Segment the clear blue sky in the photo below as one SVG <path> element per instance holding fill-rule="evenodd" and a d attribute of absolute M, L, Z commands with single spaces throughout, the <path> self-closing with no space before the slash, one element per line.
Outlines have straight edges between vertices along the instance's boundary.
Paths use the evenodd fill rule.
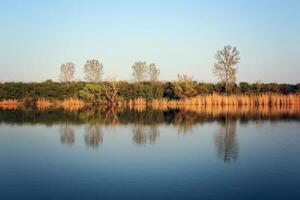
<path fill-rule="evenodd" d="M 201 81 L 217 82 L 212 73 L 215 52 L 227 44 L 239 47 L 241 54 L 241 61 L 239 65 L 238 81 L 288 82 L 293 83 L 300 82 L 300 1 L 294 0 L 285 1 L 279 0 L 245 0 L 219 1 L 215 0 L 199 1 L 186 0 L 178 1 L 165 1 L 161 0 L 147 1 L 124 1 L 111 1 L 42 0 L 38 1 L 28 0 L 1 0 L 0 7 L 0 81 L 39 81 L 49 79 L 57 80 L 60 64 L 71 61 L 75 63 L 77 68 L 76 79 L 82 79 L 82 67 L 87 59 L 96 58 L 103 62 L 104 68 L 104 77 L 112 76 L 125 80 L 131 80 L 131 67 L 134 62 L 140 60 L 156 63 L 160 67 L 162 80 L 175 80 L 178 73 L 186 73 Z"/>

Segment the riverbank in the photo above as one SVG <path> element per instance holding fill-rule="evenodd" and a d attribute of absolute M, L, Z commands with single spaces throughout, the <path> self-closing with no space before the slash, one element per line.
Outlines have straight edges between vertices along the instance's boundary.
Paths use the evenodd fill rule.
<path fill-rule="evenodd" d="M 247 94 L 237 95 L 228 95 L 213 93 L 215 94 L 204 95 L 200 95 L 193 97 L 178 100 L 160 99 L 147 100 L 143 98 L 138 98 L 126 101 L 124 100 L 117 100 L 113 103 L 108 101 L 102 100 L 92 102 L 83 100 L 76 98 L 70 98 L 61 100 L 57 100 L 44 98 L 40 98 L 36 100 L 30 99 L 24 99 L 20 100 L 12 99 L 5 99 L 0 101 L 0 107 L 6 109 L 12 109 L 17 108 L 22 106 L 29 107 L 35 107 L 39 109 L 45 109 L 53 107 L 58 108 L 72 109 L 76 110 L 85 107 L 105 107 L 109 106 L 128 107 L 145 107 L 150 106 L 150 107 L 158 109 L 166 107 L 167 108 L 185 107 L 190 106 L 226 106 L 224 105 L 243 106 L 245 105 L 250 106 L 269 106 L 274 107 L 283 106 L 300 105 L 300 94 L 291 94 L 287 95 L 279 94 L 253 94 L 245 95 Z"/>

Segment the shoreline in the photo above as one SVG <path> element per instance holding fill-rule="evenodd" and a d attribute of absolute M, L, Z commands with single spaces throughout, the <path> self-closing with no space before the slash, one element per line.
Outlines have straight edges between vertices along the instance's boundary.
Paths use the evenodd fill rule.
<path fill-rule="evenodd" d="M 147 100 L 143 98 L 138 98 L 126 101 L 126 100 L 119 99 L 112 103 L 108 101 L 103 100 L 93 101 L 94 102 L 87 101 L 77 98 L 71 98 L 60 100 L 54 99 L 40 98 L 35 100 L 21 99 L 20 100 L 14 99 L 6 99 L 0 100 L 0 108 L 7 109 L 14 109 L 20 107 L 29 107 L 41 109 L 54 108 L 62 108 L 74 110 L 79 109 L 86 107 L 96 108 L 107 107 L 151 107 L 156 109 L 165 108 L 173 108 L 195 106 L 242 106 L 249 106 L 253 107 L 260 106 L 270 107 L 291 106 L 300 106 L 300 94 L 290 94 L 286 95 L 280 94 L 252 94 L 230 95 L 218 94 L 214 93 L 209 95 L 201 95 L 189 98 L 176 100 L 164 99 L 159 99 Z"/>

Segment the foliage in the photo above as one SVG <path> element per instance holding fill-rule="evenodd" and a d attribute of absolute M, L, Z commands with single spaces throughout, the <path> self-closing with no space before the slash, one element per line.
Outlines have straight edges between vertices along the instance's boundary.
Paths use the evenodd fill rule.
<path fill-rule="evenodd" d="M 183 75 L 178 75 L 178 81 L 177 81 L 173 83 L 174 87 L 174 91 L 177 96 L 182 99 L 183 99 L 194 96 L 197 94 L 195 87 L 196 89 L 197 82 L 192 80 L 192 78 L 185 74 L 181 74 Z"/>
<path fill-rule="evenodd" d="M 80 90 L 79 91 L 79 97 L 85 100 L 89 101 L 93 101 L 100 100 L 102 92 L 103 89 L 102 89 L 101 85 L 98 84 L 88 83 Z"/>
<path fill-rule="evenodd" d="M 117 89 L 116 96 L 124 100 L 135 99 L 140 97 L 147 100 L 164 98 L 171 99 L 179 99 L 204 94 L 221 93 L 225 93 L 225 84 L 221 83 L 213 84 L 194 81 L 189 77 L 185 76 L 181 76 L 178 81 L 170 82 L 153 82 L 149 81 L 129 83 L 130 82 L 123 81 L 113 82 L 116 84 L 113 88 L 111 81 L 108 82 L 90 83 L 79 82 L 63 83 L 54 82 L 50 80 L 44 81 L 46 82 L 34 83 L 10 82 L 0 83 L 0 100 L 7 99 L 15 99 L 20 100 L 29 99 L 34 100 L 42 98 L 57 100 L 72 98 L 79 98 L 88 101 L 106 100 L 105 88 L 110 94 L 114 94 Z M 289 84 L 267 83 L 252 83 L 242 82 L 238 85 L 234 85 L 231 93 L 236 94 L 267 93 L 290 94 L 300 93 L 300 84 Z"/>

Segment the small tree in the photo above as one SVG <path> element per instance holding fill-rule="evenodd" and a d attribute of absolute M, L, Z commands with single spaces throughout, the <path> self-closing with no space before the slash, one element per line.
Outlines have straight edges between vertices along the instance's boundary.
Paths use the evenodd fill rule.
<path fill-rule="evenodd" d="M 242 93 L 247 93 L 251 92 L 251 85 L 249 83 L 245 82 L 240 82 L 239 85 L 240 89 Z"/>
<path fill-rule="evenodd" d="M 235 67 L 238 63 L 240 59 L 239 54 L 240 53 L 236 47 L 231 47 L 230 45 L 226 45 L 222 50 L 217 51 L 215 58 L 216 58 L 216 61 L 213 68 L 213 73 L 218 77 L 221 82 L 225 83 L 225 90 L 227 94 L 230 90 L 231 90 L 234 85 L 236 81 L 236 76 L 237 68 Z"/>
<path fill-rule="evenodd" d="M 100 100 L 102 92 L 102 88 L 99 84 L 87 83 L 80 91 L 79 89 L 79 94 L 80 98 L 81 98 L 88 101 L 93 102 Z"/>
<path fill-rule="evenodd" d="M 262 87 L 262 83 L 259 79 L 258 82 L 257 80 L 255 84 L 254 82 L 254 86 L 253 90 L 258 93 L 261 92 Z"/>
<path fill-rule="evenodd" d="M 60 81 L 63 82 L 71 82 L 73 80 L 75 72 L 75 66 L 72 62 L 68 62 L 70 63 L 63 64 L 60 66 L 60 70 L 61 72 L 59 78 Z"/>
<path fill-rule="evenodd" d="M 85 79 L 86 81 L 96 83 L 100 81 L 103 73 L 103 67 L 102 63 L 99 62 L 99 60 L 93 59 L 91 60 L 87 60 L 85 65 L 84 66 Z"/>
<path fill-rule="evenodd" d="M 152 63 L 149 65 L 149 75 L 150 81 L 154 82 L 158 81 L 159 75 L 160 75 L 160 71 L 157 67 L 156 64 Z"/>
<path fill-rule="evenodd" d="M 138 82 L 145 81 L 147 76 L 148 67 L 146 62 L 140 61 L 135 63 L 134 63 L 132 67 L 133 71 L 132 75 L 133 75 L 134 80 Z"/>
<path fill-rule="evenodd" d="M 174 91 L 177 96 L 182 99 L 183 99 L 194 96 L 196 95 L 195 85 L 196 86 L 194 81 L 193 81 L 192 77 L 189 76 L 185 74 L 181 74 L 183 75 L 178 75 L 178 81 L 174 82 Z"/>

